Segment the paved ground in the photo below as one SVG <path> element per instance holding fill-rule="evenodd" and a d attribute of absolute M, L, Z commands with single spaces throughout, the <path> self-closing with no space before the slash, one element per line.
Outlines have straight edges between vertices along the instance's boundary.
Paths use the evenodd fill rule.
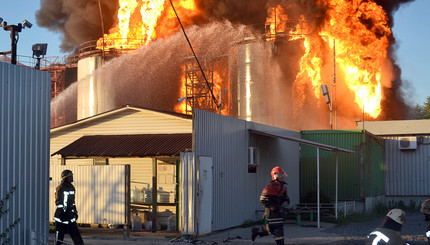
<path fill-rule="evenodd" d="M 81 228 L 82 235 L 86 245 L 111 245 L 115 244 L 126 245 L 149 244 L 160 245 L 165 244 L 178 245 L 194 243 L 195 244 L 218 244 L 235 245 L 254 244 L 258 245 L 269 244 L 274 244 L 273 236 L 259 237 L 253 242 L 251 240 L 251 227 L 247 228 L 235 228 L 213 233 L 207 236 L 201 237 L 191 240 L 185 240 L 176 232 L 167 232 L 165 231 L 154 233 L 146 231 L 136 232 L 130 232 L 129 238 L 125 239 L 121 229 L 93 228 Z M 376 218 L 370 222 L 354 223 L 344 226 L 338 226 L 328 223 L 321 223 L 319 229 L 316 222 L 308 222 L 302 221 L 302 226 L 297 226 L 295 222 L 289 221 L 284 225 L 285 237 L 285 244 L 309 245 L 314 244 L 319 245 L 324 244 L 347 245 L 364 244 L 364 239 L 374 228 L 380 224 L 383 218 Z M 402 230 L 403 238 L 412 245 L 417 244 L 428 244 L 426 238 L 423 234 L 426 226 L 421 214 L 417 213 L 407 213 L 407 223 Z M 67 234 L 66 241 L 71 242 Z"/>

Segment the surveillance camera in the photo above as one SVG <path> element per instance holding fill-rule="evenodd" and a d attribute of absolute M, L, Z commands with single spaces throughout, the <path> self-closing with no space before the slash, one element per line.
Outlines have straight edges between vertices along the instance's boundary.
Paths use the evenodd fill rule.
<path fill-rule="evenodd" d="M 28 20 L 24 20 L 22 24 L 25 26 L 23 27 L 31 28 L 32 26 L 32 22 L 31 24 Z"/>

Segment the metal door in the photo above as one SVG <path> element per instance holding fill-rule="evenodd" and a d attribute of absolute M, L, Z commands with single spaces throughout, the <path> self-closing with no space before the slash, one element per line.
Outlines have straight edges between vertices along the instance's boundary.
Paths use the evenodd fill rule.
<path fill-rule="evenodd" d="M 212 230 L 212 214 L 213 192 L 213 162 L 212 157 L 199 156 L 198 159 L 199 169 L 198 188 L 198 234 L 209 234 Z"/>

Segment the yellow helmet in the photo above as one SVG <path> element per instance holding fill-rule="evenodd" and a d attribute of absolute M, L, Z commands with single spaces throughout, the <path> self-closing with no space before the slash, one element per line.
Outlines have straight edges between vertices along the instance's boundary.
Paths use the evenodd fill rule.
<path fill-rule="evenodd" d="M 386 216 L 391 218 L 392 219 L 396 222 L 403 225 L 404 224 L 406 223 L 406 215 L 404 211 L 400 209 L 393 209 L 389 211 Z"/>
<path fill-rule="evenodd" d="M 428 199 L 424 201 L 421 205 L 421 207 L 420 212 L 424 214 L 430 214 L 430 199 Z"/>

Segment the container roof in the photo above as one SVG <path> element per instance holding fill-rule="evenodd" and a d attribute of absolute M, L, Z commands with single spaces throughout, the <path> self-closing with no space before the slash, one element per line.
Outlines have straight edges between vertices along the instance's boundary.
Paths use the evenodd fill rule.
<path fill-rule="evenodd" d="M 370 132 L 375 135 L 386 136 L 393 136 L 416 135 L 430 135 L 430 119 L 421 119 L 419 120 L 402 120 L 380 121 L 362 121 L 356 122 L 357 129 L 364 129 Z"/>
<path fill-rule="evenodd" d="M 84 157 L 140 157 L 163 156 L 172 156 L 179 155 L 180 153 L 192 148 L 192 133 L 183 133 L 181 134 L 145 134 L 123 135 L 100 135 L 84 136 L 80 138 L 56 152 L 51 155 L 61 154 L 63 158 Z"/>

